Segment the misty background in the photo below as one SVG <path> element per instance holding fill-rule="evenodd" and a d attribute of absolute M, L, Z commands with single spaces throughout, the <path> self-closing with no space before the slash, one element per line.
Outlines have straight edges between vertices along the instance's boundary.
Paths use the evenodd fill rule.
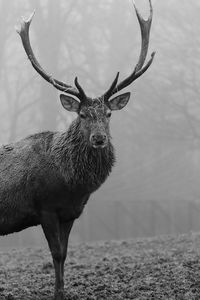
<path fill-rule="evenodd" d="M 71 243 L 110 239 L 123 239 L 131 237 L 151 236 L 159 234 L 178 233 L 200 230 L 200 47 L 200 2 L 196 0 L 172 0 L 164 1 L 152 0 L 154 11 L 150 42 L 149 57 L 152 51 L 156 51 L 154 62 L 146 73 L 124 91 L 132 91 L 132 97 L 124 110 L 112 114 L 111 131 L 118 161 L 110 177 L 98 191 L 92 195 L 80 219 L 76 221 L 71 234 Z M 35 54 L 43 68 L 54 77 L 72 85 L 76 75 L 89 96 L 100 96 L 109 87 L 117 72 L 120 71 L 120 80 L 129 75 L 137 62 L 140 50 L 140 30 L 131 0 L 42 0 L 22 0 L 12 1 L 0 0 L 0 143 L 5 145 L 37 132 L 48 130 L 66 130 L 76 114 L 64 111 L 60 103 L 58 91 L 40 77 L 32 67 L 26 56 L 19 36 L 13 27 L 19 23 L 21 15 L 28 17 L 32 11 L 37 9 L 30 28 L 30 39 Z M 0 247 L 18 247 L 47 245 L 40 226 L 12 235 L 0 238 Z M 137 6 L 144 17 L 149 16 L 149 4 L 147 0 L 136 0 Z"/>

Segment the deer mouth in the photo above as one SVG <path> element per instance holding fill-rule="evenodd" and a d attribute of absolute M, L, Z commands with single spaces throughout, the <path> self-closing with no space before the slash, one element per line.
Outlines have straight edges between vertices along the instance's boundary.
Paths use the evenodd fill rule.
<path fill-rule="evenodd" d="M 98 141 L 98 142 L 92 144 L 92 147 L 96 149 L 102 148 L 101 149 L 107 146 L 107 142 L 103 142 L 102 140 L 102 142 Z"/>

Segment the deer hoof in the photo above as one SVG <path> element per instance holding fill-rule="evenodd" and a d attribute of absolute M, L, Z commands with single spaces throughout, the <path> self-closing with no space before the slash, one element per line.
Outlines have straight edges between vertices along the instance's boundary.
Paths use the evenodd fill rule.
<path fill-rule="evenodd" d="M 58 290 L 60 291 L 56 291 L 54 296 L 54 300 L 64 300 L 64 291 L 62 290 Z"/>

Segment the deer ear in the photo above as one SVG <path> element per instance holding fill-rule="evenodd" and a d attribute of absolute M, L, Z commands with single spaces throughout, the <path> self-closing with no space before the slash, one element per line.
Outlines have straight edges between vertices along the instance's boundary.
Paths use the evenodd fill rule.
<path fill-rule="evenodd" d="M 109 105 L 111 110 L 120 110 L 125 107 L 129 100 L 130 96 L 130 92 L 128 92 L 117 96 L 109 101 Z"/>
<path fill-rule="evenodd" d="M 78 112 L 79 111 L 79 107 L 80 103 L 77 100 L 70 96 L 63 94 L 61 94 L 60 97 L 61 102 L 63 106 L 66 110 L 74 112 Z"/>

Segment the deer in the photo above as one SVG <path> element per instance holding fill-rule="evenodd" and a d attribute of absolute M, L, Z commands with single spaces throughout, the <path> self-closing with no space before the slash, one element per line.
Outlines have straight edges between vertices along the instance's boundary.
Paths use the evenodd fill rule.
<path fill-rule="evenodd" d="M 115 162 L 115 151 L 112 144 L 109 126 L 112 112 L 123 109 L 128 103 L 130 96 L 130 91 L 119 95 L 114 95 L 129 85 L 146 72 L 152 63 L 156 52 L 152 52 L 150 59 L 146 62 L 148 50 L 153 12 L 151 0 L 149 0 L 150 14 L 147 20 L 142 17 L 134 3 L 135 12 L 140 25 L 141 37 L 141 47 L 138 61 L 131 74 L 119 83 L 119 71 L 109 87 L 100 97 L 92 98 L 86 95 L 76 76 L 74 82 L 74 86 L 68 84 L 54 78 L 43 69 L 34 55 L 29 38 L 29 28 L 35 13 L 34 11 L 28 18 L 23 18 L 20 24 L 16 29 L 21 38 L 24 50 L 33 67 L 39 75 L 61 92 L 60 101 L 65 110 L 76 113 L 77 117 L 64 132 L 53 131 L 47 131 L 33 134 L 19 141 L 0 147 L 0 235 L 5 235 L 20 231 L 32 226 L 41 225 L 51 253 L 55 274 L 54 300 L 64 300 L 64 265 L 67 254 L 69 236 L 75 220 L 80 217 L 89 198 L 105 181 L 111 172 Z"/>

